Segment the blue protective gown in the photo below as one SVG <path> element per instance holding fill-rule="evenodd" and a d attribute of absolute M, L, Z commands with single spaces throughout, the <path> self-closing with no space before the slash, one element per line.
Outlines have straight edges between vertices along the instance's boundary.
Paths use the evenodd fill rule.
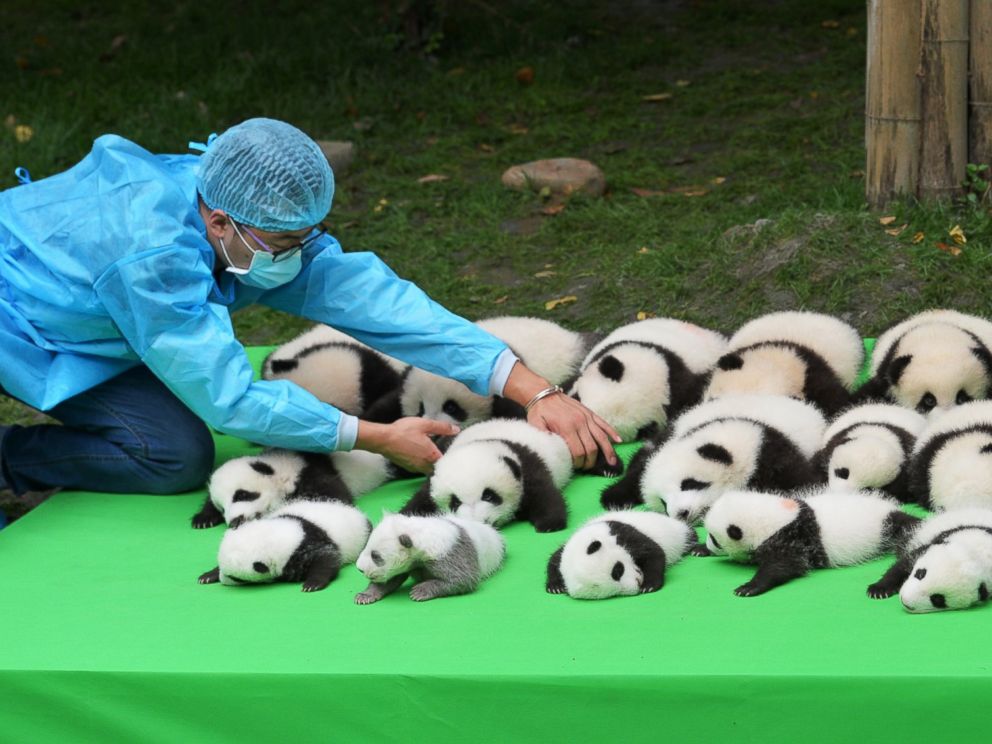
<path fill-rule="evenodd" d="M 304 251 L 302 272 L 291 282 L 268 292 L 244 285 L 227 272 L 214 280 L 215 256 L 199 213 L 194 182 L 198 155 L 154 155 L 122 137 L 107 135 L 96 140 L 87 158 L 63 173 L 0 193 L 0 388 L 43 411 L 136 365 L 145 364 L 195 413 L 217 430 L 266 445 L 318 452 L 352 447 L 357 422 L 289 381 L 254 381 L 251 366 L 233 331 L 230 312 L 255 302 L 333 326 L 402 361 L 460 381 L 479 394 L 498 393 L 514 359 L 504 343 L 438 305 L 412 283 L 400 279 L 372 253 L 343 253 L 337 241 L 328 235 Z"/>

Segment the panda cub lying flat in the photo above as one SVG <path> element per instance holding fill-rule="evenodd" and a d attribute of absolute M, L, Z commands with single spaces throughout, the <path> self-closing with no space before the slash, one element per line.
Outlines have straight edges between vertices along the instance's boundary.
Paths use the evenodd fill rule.
<path fill-rule="evenodd" d="M 681 559 L 697 539 L 694 530 L 685 523 L 665 515 L 643 511 L 614 511 L 594 517 L 577 530 L 552 556 L 548 564 L 546 590 L 553 594 L 565 593 L 577 599 L 601 599 L 621 595 L 628 596 L 657 591 L 663 586 L 667 568 Z"/>
<path fill-rule="evenodd" d="M 244 523 L 225 532 L 218 551 L 218 566 L 200 576 L 199 583 L 206 584 L 219 582 L 230 585 L 281 582 L 302 582 L 304 593 L 324 589 L 338 574 L 342 565 L 354 562 L 367 541 L 371 527 L 370 522 L 360 510 L 347 504 L 335 502 L 299 501 L 282 507 L 260 519 Z"/>
<path fill-rule="evenodd" d="M 326 454 L 308 453 L 273 449 L 257 455 L 231 459 L 214 472 L 208 484 L 208 495 L 201 509 L 191 520 L 194 528 L 209 528 L 226 522 L 233 527 L 269 512 L 288 502 L 299 500 L 338 501 L 351 504 L 353 499 L 377 487 L 394 476 L 398 469 L 382 456 L 359 450 Z"/>
<path fill-rule="evenodd" d="M 612 425 L 626 442 L 652 437 L 685 409 L 699 402 L 709 374 L 726 347 L 726 339 L 720 334 L 679 320 L 658 318 L 641 321 L 619 327 L 591 349 L 581 366 L 581 374 L 569 388 L 569 393 Z"/>
<path fill-rule="evenodd" d="M 539 430 L 525 421 L 496 419 L 471 426 L 459 433 L 435 466 L 433 475 L 401 510 L 403 514 L 429 515 L 444 511 L 465 519 L 471 519 L 499 527 L 515 520 L 530 521 L 539 533 L 564 530 L 567 520 L 566 503 L 561 491 L 573 476 L 572 460 L 567 444 L 558 435 Z"/>
<path fill-rule="evenodd" d="M 931 310 L 916 315 L 887 330 L 878 339 L 872 352 L 871 379 L 858 390 L 857 397 L 862 400 L 883 398 L 926 415 L 937 409 L 944 411 L 972 400 L 988 398 L 992 385 L 992 323 L 982 318 L 949 310 Z"/>
<path fill-rule="evenodd" d="M 881 579 L 868 587 L 868 596 L 878 599 L 890 597 L 898 592 L 904 608 L 909 612 L 918 613 L 969 608 L 987 601 L 992 589 L 992 511 L 972 508 L 945 512 L 926 519 L 916 529 L 892 565 Z"/>
<path fill-rule="evenodd" d="M 975 401 L 954 408 L 930 423 L 917 439 L 910 474 L 910 491 L 917 503 L 935 511 L 974 507 L 992 508 L 992 401 Z"/>
<path fill-rule="evenodd" d="M 917 438 L 926 426 L 926 419 L 919 413 L 896 405 L 880 403 L 870 403 L 855 407 L 845 412 L 831 423 L 823 436 L 823 447 L 815 459 L 816 466 L 827 479 L 832 489 L 843 490 L 880 489 L 903 502 L 910 501 L 909 476 L 911 457 Z"/>
<path fill-rule="evenodd" d="M 713 502 L 724 492 L 732 489 L 785 490 L 816 483 L 821 479 L 811 462 L 820 444 L 825 426 L 823 415 L 811 404 L 781 396 L 759 395 L 726 396 L 700 404 L 686 412 L 658 439 L 645 445 L 634 457 L 624 478 L 605 489 L 600 499 L 605 508 L 624 508 L 641 503 L 692 524 L 699 520 Z"/>
<path fill-rule="evenodd" d="M 430 517 L 387 514 L 373 531 L 355 564 L 371 582 L 366 590 L 356 595 L 355 602 L 362 605 L 374 603 L 396 590 L 412 575 L 416 582 L 409 593 L 412 600 L 420 601 L 473 592 L 482 580 L 494 574 L 502 563 L 505 553 L 505 544 L 499 532 L 485 524 L 450 516 Z"/>
<path fill-rule="evenodd" d="M 759 393 L 789 396 L 813 403 L 829 417 L 849 404 L 854 383 L 863 364 L 864 346 L 860 334 L 851 326 L 832 316 L 807 312 L 776 312 L 757 318 L 743 325 L 729 341 L 728 350 L 718 361 L 705 395 L 708 400 L 728 394 Z"/>
<path fill-rule="evenodd" d="M 751 580 L 735 589 L 737 596 L 756 596 L 805 574 L 814 569 L 853 565 L 901 548 L 919 520 L 901 511 L 898 503 L 876 492 L 842 493 L 820 489 L 791 497 L 753 491 L 732 491 L 721 496 L 710 509 L 703 523 L 708 535 L 705 546 L 693 551 L 696 555 L 725 555 L 736 562 L 757 564 L 757 572 Z"/>

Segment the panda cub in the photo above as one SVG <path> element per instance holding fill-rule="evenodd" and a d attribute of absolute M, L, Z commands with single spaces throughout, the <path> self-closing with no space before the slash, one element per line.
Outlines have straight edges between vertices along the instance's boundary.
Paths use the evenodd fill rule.
<path fill-rule="evenodd" d="M 862 400 L 884 398 L 927 415 L 936 410 L 945 411 L 972 400 L 988 398 L 992 384 L 992 323 L 982 318 L 949 310 L 932 310 L 915 315 L 884 332 L 874 346 L 871 364 L 871 378 L 858 390 L 857 397 Z"/>
<path fill-rule="evenodd" d="M 761 393 L 788 396 L 814 403 L 829 417 L 850 403 L 852 389 L 864 361 L 864 346 L 861 336 L 853 327 L 834 317 L 817 313 L 789 311 L 773 313 L 759 317 L 742 326 L 729 341 L 727 353 L 720 357 L 705 394 L 707 400 L 728 394 Z"/>
<path fill-rule="evenodd" d="M 697 555 L 725 555 L 735 562 L 757 564 L 757 572 L 751 580 L 735 589 L 737 596 L 756 596 L 819 568 L 847 566 L 863 562 L 901 547 L 920 520 L 901 511 L 898 503 L 877 492 L 849 493 L 821 489 L 791 497 L 753 491 L 731 491 L 720 497 L 711 507 L 704 521 L 704 526 L 708 534 L 705 549 L 694 551 Z"/>
<path fill-rule="evenodd" d="M 868 587 L 868 595 L 876 599 L 887 598 L 898 592 L 904 608 L 909 612 L 920 613 L 942 610 L 965 609 L 988 600 L 992 582 L 992 511 L 984 509 L 961 509 L 936 515 L 921 522 L 892 565 L 881 579 Z"/>
<path fill-rule="evenodd" d="M 352 415 L 361 416 L 376 400 L 398 388 L 406 365 L 379 353 L 336 330 L 325 325 L 319 325 L 279 347 L 268 356 L 262 367 L 262 378 L 266 380 L 289 380 L 309 391 L 320 400 Z"/>
<path fill-rule="evenodd" d="M 502 396 L 483 396 L 475 393 L 462 383 L 413 367 L 405 372 L 397 389 L 380 399 L 366 414 L 365 419 L 381 423 L 389 423 L 405 416 L 420 416 L 465 427 L 490 418 L 526 418 L 524 407 Z M 526 317 L 499 317 L 476 322 L 478 326 L 506 343 L 527 367 L 553 384 L 559 384 L 573 374 L 583 349 L 583 342 L 579 335 L 549 321 Z"/>
<path fill-rule="evenodd" d="M 351 505 L 336 502 L 299 501 L 284 506 L 264 517 L 227 530 L 221 542 L 218 553 L 218 566 L 200 576 L 199 583 L 206 584 L 219 582 L 230 585 L 276 582 L 302 582 L 304 593 L 324 589 L 338 574 L 342 565 L 354 562 L 366 543 L 371 527 L 370 522 L 361 511 Z"/>
<path fill-rule="evenodd" d="M 600 499 L 605 508 L 624 508 L 641 503 L 692 524 L 699 520 L 713 502 L 725 491 L 746 488 L 758 490 L 786 490 L 819 482 L 821 478 L 811 461 L 818 449 L 826 425 L 822 414 L 811 404 L 782 396 L 760 395 L 728 395 L 699 405 L 684 413 L 662 437 L 646 445 L 635 455 L 624 478 L 605 489 Z"/>
<path fill-rule="evenodd" d="M 558 435 L 540 430 L 521 420 L 496 419 L 473 425 L 456 435 L 446 452 L 435 465 L 433 475 L 403 508 L 401 513 L 427 515 L 444 511 L 464 519 L 469 519 L 500 527 L 514 520 L 530 521 L 539 533 L 564 530 L 567 520 L 566 503 L 561 491 L 572 477 L 573 470 L 571 454 L 565 441 Z"/>
<path fill-rule="evenodd" d="M 836 490 L 880 489 L 903 502 L 910 501 L 909 488 L 909 473 L 911 456 L 916 440 L 926 425 L 926 418 L 914 411 L 894 405 L 869 403 L 857 406 L 845 412 L 832 422 L 824 434 L 823 445 L 815 460 L 816 467 L 827 477 L 830 487 Z"/>
<path fill-rule="evenodd" d="M 351 504 L 354 498 L 372 490 L 393 477 L 397 468 L 384 457 L 360 450 L 323 454 L 274 449 L 256 455 L 232 459 L 220 466 L 213 474 L 208 484 L 208 495 L 200 511 L 192 517 L 192 526 L 197 529 L 213 527 L 226 522 L 232 527 L 271 511 L 289 501 L 304 500 L 337 501 Z"/>
<path fill-rule="evenodd" d="M 546 590 L 555 594 L 565 593 L 576 599 L 602 599 L 619 595 L 628 596 L 657 591 L 664 583 L 666 568 L 679 561 L 696 541 L 695 531 L 684 522 L 661 514 L 643 511 L 614 511 L 594 517 L 577 530 L 552 556 L 548 564 Z"/>
<path fill-rule="evenodd" d="M 726 339 L 718 333 L 676 319 L 649 319 L 619 327 L 592 348 L 582 363 L 580 375 L 569 388 L 569 393 L 608 422 L 626 442 L 651 437 L 685 409 L 699 402 L 710 372 L 726 347 Z"/>
<path fill-rule="evenodd" d="M 492 526 L 451 516 L 430 517 L 387 514 L 375 528 L 355 564 L 371 582 L 366 590 L 356 595 L 355 602 L 361 605 L 371 604 L 396 590 L 412 575 L 416 582 L 410 592 L 410 597 L 417 601 L 473 592 L 482 580 L 494 574 L 503 562 L 506 547 L 502 537 Z"/>
<path fill-rule="evenodd" d="M 917 440 L 910 472 L 910 492 L 918 504 L 935 511 L 972 507 L 992 508 L 992 401 L 976 401 L 954 408 L 930 423 Z"/>

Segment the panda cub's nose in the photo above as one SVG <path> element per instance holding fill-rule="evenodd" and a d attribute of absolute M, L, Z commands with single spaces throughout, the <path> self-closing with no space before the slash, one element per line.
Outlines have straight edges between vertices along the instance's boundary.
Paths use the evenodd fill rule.
<path fill-rule="evenodd" d="M 850 472 L 848 468 L 835 468 L 834 473 L 838 478 L 846 480 L 849 476 Z"/>

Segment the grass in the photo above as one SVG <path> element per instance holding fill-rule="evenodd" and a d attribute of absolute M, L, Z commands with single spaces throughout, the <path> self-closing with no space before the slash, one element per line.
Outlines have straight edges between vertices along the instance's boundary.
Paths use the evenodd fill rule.
<path fill-rule="evenodd" d="M 8 1 L 0 11 L 9 42 L 0 65 L 0 117 L 32 127 L 32 139 L 18 143 L 11 128 L 0 129 L 0 187 L 14 186 L 13 167 L 25 164 L 37 179 L 71 166 L 105 132 L 116 132 L 158 152 L 176 152 L 251 115 L 290 120 L 318 139 L 352 139 L 360 150 L 351 172 L 341 175 L 330 223 L 346 250 L 372 250 L 443 303 L 471 319 L 509 312 L 551 318 L 578 330 L 608 330 L 643 313 L 679 316 L 729 333 L 748 318 L 771 310 L 801 308 L 839 314 L 871 337 L 909 313 L 939 305 L 992 316 L 992 299 L 985 290 L 992 222 L 986 206 L 896 204 L 885 214 L 897 217 L 887 228 L 864 206 L 863 143 L 865 12 L 863 0 L 748 2 L 744 0 L 685 0 L 668 2 L 436 3 L 443 16 L 428 23 L 427 40 L 411 38 L 383 14 L 411 2 L 349 3 L 278 3 L 235 2 L 91 5 Z M 505 190 L 498 179 L 513 164 L 555 155 L 590 158 L 605 170 L 610 190 L 602 199 L 574 197 L 558 215 L 544 216 L 539 196 Z M 255 307 L 234 318 L 245 344 L 279 343 L 307 326 L 307 322 Z M 957 257 L 937 248 L 959 224 L 969 240 Z M 32 421 L 37 414 L 0 400 L 0 420 Z M 663 191 L 683 186 L 707 193 L 639 196 L 630 189 Z M 533 85 L 518 84 L 515 71 L 533 67 Z M 545 302 L 565 296 L 578 298 L 548 312 Z M 447 181 L 419 184 L 419 176 L 445 174 Z M 651 103 L 643 97 L 668 92 L 670 99 Z M 907 225 L 897 237 L 884 232 Z"/>

